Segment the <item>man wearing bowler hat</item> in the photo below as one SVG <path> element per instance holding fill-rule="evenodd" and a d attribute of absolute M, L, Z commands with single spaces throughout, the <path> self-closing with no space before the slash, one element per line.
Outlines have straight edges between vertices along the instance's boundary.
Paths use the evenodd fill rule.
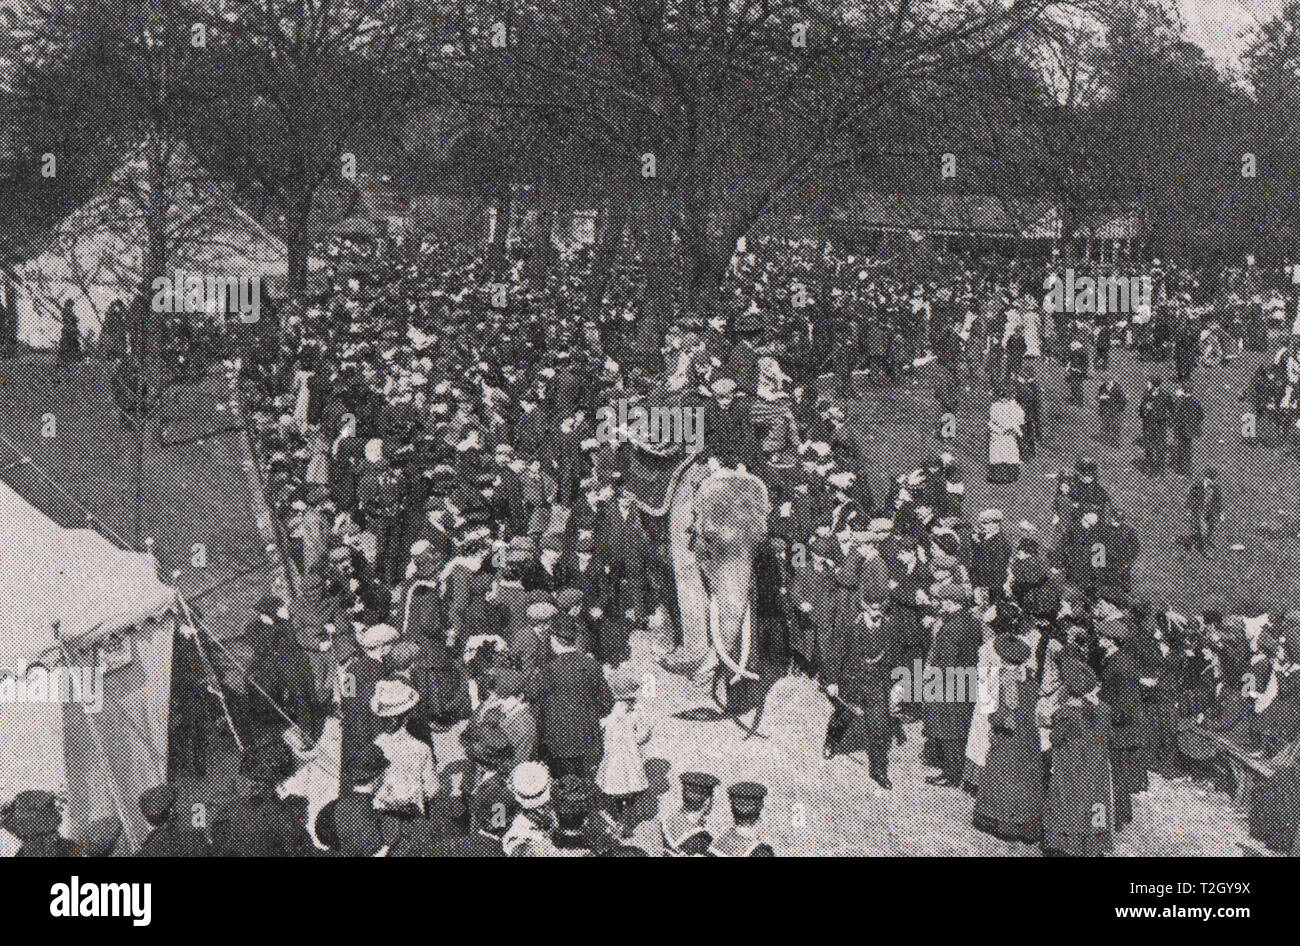
<path fill-rule="evenodd" d="M 529 607 L 529 619 L 535 624 L 550 624 L 550 648 L 554 656 L 537 667 L 527 687 L 528 700 L 537 708 L 541 751 L 556 778 L 572 774 L 592 776 L 603 752 L 601 721 L 613 709 L 613 697 L 608 683 L 595 658 L 578 647 L 576 627 L 567 614 L 561 614 L 553 604 L 541 603 Z"/>

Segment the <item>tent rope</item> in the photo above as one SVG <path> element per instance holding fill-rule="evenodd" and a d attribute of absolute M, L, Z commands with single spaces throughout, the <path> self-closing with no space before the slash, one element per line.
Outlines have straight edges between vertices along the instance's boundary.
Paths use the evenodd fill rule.
<path fill-rule="evenodd" d="M 38 463 L 26 454 L 2 432 L 0 432 L 0 441 L 20 457 L 16 465 L 26 466 L 31 469 L 79 509 L 85 517 L 87 525 L 104 535 L 125 551 L 140 552 L 107 525 L 97 518 L 88 506 Z"/>
<path fill-rule="evenodd" d="M 218 698 L 221 704 L 224 719 L 238 750 L 243 754 L 245 747 L 237 731 L 225 692 L 225 688 L 218 677 L 202 642 L 202 632 L 189 607 L 185 597 L 178 592 L 177 597 L 184 613 L 188 626 L 194 629 L 193 637 L 197 651 L 202 661 L 205 674 L 214 682 Z"/>
<path fill-rule="evenodd" d="M 29 467 L 74 504 L 85 515 L 87 524 L 104 533 L 124 550 L 137 551 L 118 534 L 97 519 L 86 504 L 31 458 L 26 456 L 4 433 L 0 431 L 0 441 L 19 456 L 21 465 Z M 276 713 L 293 729 L 305 736 L 310 736 L 258 682 L 219 639 L 211 638 L 212 642 L 230 664 L 267 702 Z M 220 697 L 226 717 L 237 746 L 243 751 L 242 742 L 237 735 L 223 689 Z M 199 643 L 199 650 L 205 661 L 207 671 L 216 674 L 207 655 Z M 177 596 L 192 625 L 192 615 L 184 598 L 178 592 Z"/>

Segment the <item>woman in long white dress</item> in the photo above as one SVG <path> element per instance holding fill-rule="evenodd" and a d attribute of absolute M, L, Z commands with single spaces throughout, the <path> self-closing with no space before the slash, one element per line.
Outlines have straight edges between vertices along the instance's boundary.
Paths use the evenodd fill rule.
<path fill-rule="evenodd" d="M 1004 393 L 999 393 L 998 397 L 989 407 L 989 428 L 990 432 L 988 482 L 992 484 L 1005 484 L 1017 482 L 1021 467 L 1020 440 L 1026 420 L 1025 412 L 1016 400 Z"/>
<path fill-rule="evenodd" d="M 978 691 L 965 751 L 966 762 L 962 778 L 962 787 L 970 794 L 976 794 L 988 754 L 991 732 L 989 716 L 998 705 L 1000 698 L 1000 679 L 1002 663 L 993 648 L 993 638 L 988 625 L 989 617 L 985 615 L 985 642 L 980 649 L 977 662 L 978 672 Z"/>

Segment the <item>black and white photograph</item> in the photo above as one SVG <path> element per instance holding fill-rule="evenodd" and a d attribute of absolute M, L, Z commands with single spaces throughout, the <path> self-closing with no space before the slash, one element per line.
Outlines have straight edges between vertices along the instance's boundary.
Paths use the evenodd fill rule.
<path fill-rule="evenodd" d="M 1106 871 L 1098 916 L 1251 919 L 1247 864 L 1297 854 L 1300 759 L 1300 1 L 1275 0 L 0 0 L 0 856 L 59 858 L 33 915 L 148 918 L 89 879 L 116 875 L 86 858 L 148 858 L 128 875 L 208 883 L 157 858 L 927 858 L 930 910 L 977 858 L 1157 858 Z M 1017 898 L 1095 874 L 1006 860 Z M 383 867 L 303 865 L 313 876 L 369 885 Z M 457 894 L 456 874 L 424 866 L 438 898 Z"/>

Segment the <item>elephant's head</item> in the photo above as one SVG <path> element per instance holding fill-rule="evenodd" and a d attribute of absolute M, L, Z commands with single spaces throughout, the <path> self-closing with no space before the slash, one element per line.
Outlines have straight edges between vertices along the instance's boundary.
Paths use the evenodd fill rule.
<path fill-rule="evenodd" d="M 715 472 L 702 482 L 695 497 L 693 530 L 695 553 L 709 598 L 709 631 L 711 640 L 719 655 L 735 674 L 744 667 L 750 648 L 752 617 L 749 613 L 753 587 L 755 551 L 767 537 L 771 503 L 767 487 L 759 478 L 747 472 L 722 469 Z"/>

